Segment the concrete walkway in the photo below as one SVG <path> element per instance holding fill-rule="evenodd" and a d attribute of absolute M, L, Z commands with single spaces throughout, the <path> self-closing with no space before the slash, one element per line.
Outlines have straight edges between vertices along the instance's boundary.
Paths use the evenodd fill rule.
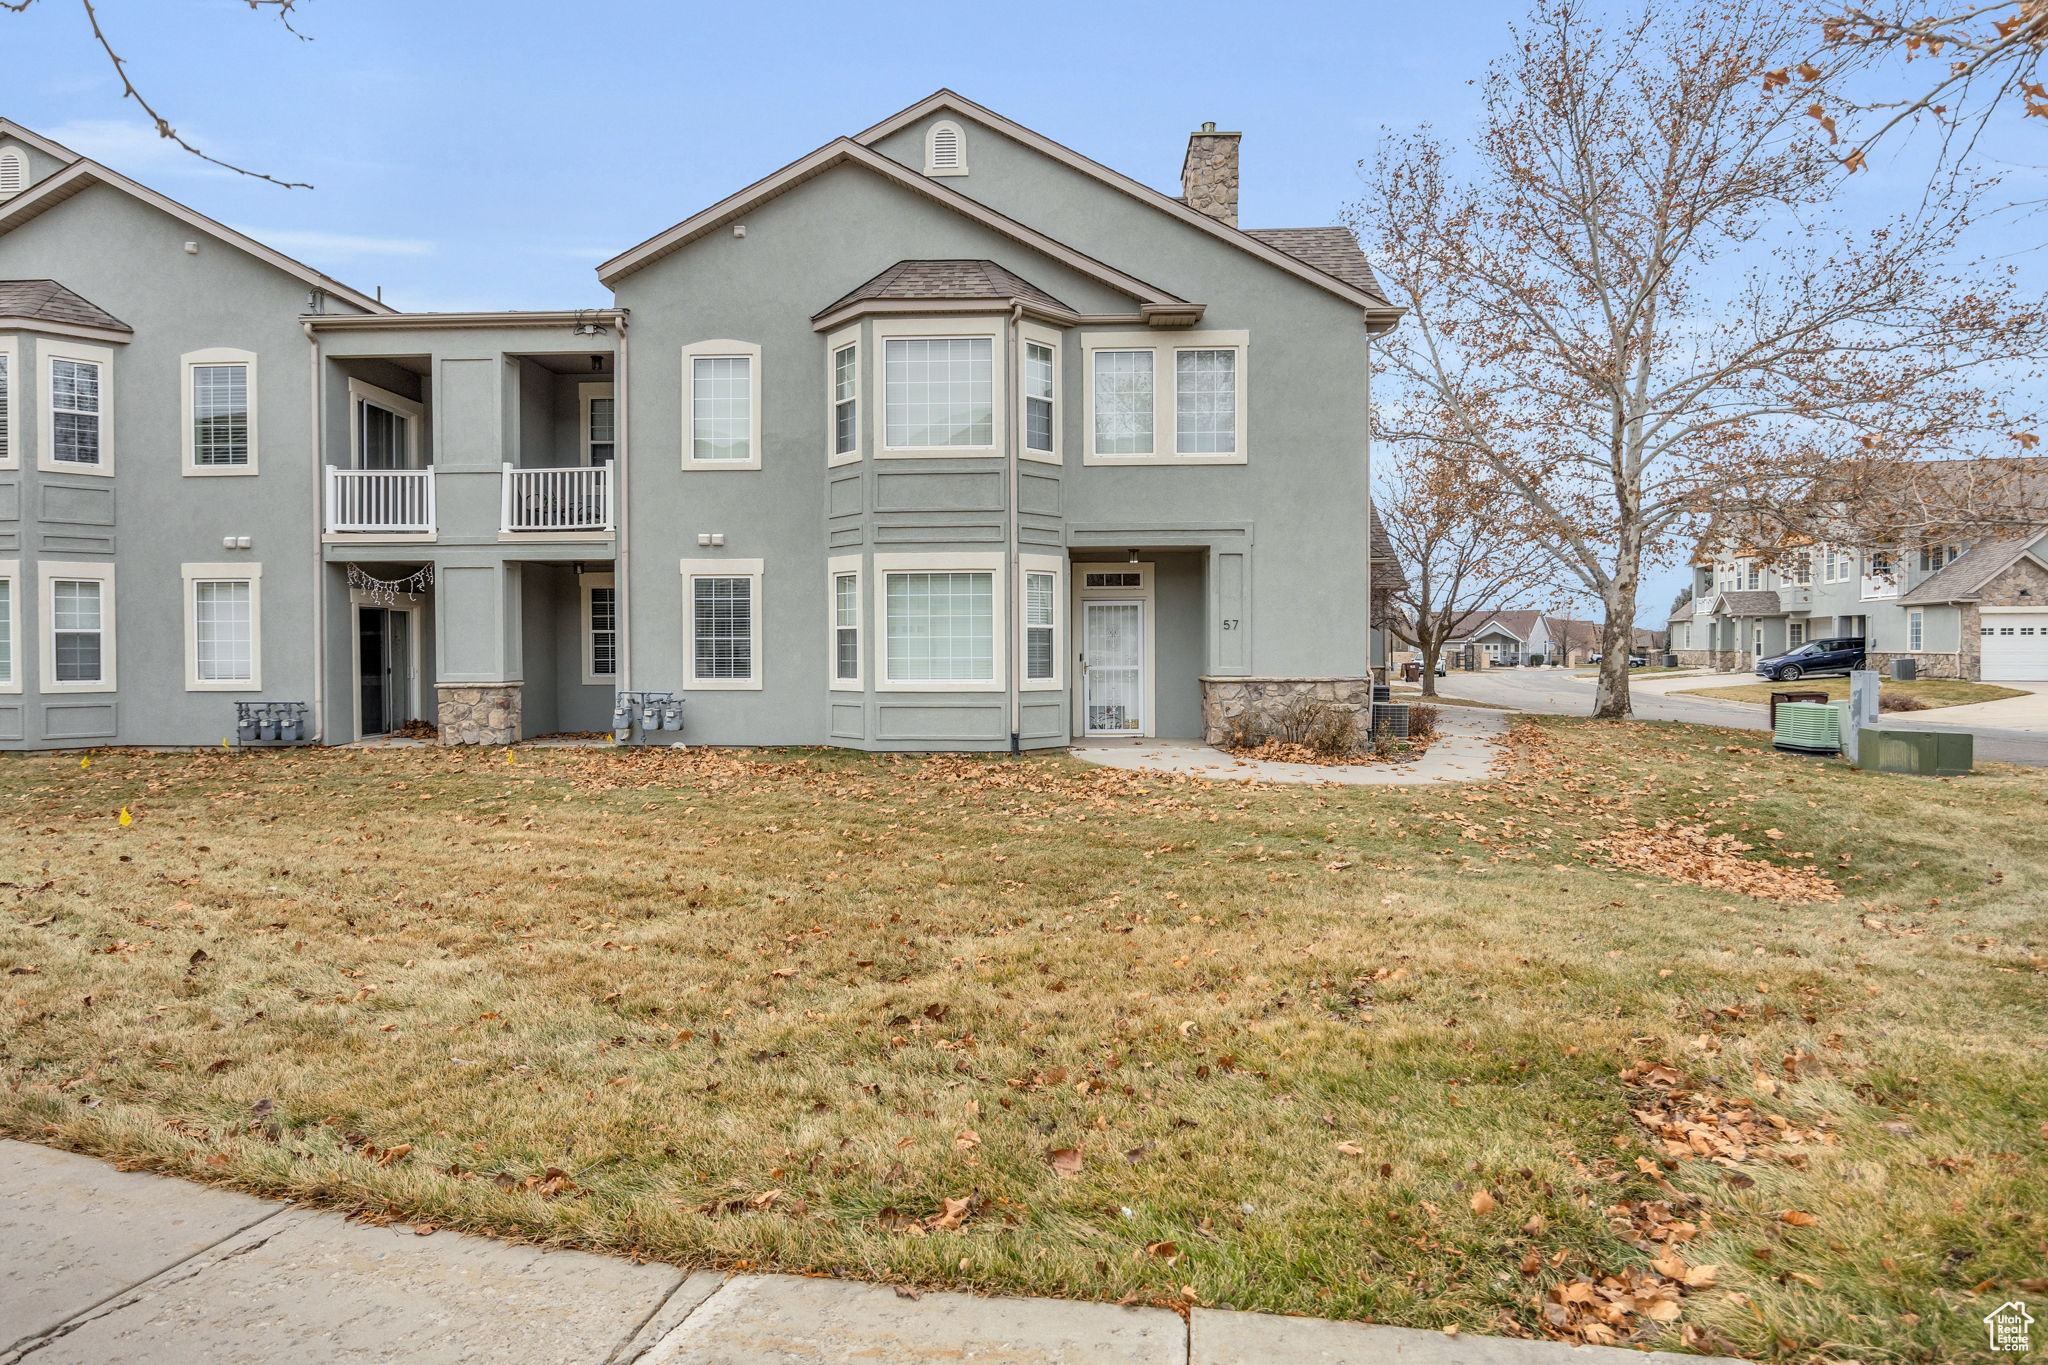
<path fill-rule="evenodd" d="M 1120 769 L 1190 775 L 1217 780 L 1381 786 L 1481 780 L 1491 775 L 1500 757 L 1496 742 L 1506 729 L 1505 712 L 1490 709 L 1446 706 L 1439 708 L 1441 736 L 1420 757 L 1408 762 L 1332 765 L 1288 763 L 1240 758 L 1194 740 L 1098 739 L 1076 743 L 1068 752 L 1082 761 Z"/>
<path fill-rule="evenodd" d="M 1185 1320 L 1170 1311 L 1057 1300 L 995 1299 L 792 1276 L 724 1275 L 566 1251 L 548 1252 L 443 1232 L 427 1236 L 143 1173 L 125 1173 L 87 1157 L 0 1140 L 0 1365 L 493 1365 L 815 1365 L 822 1362 L 916 1365 L 971 1361 L 1024 1365 L 1241 1365 L 1284 1359 L 1296 1365 L 1590 1365 L 1603 1361 L 1700 1362 L 1704 1359 L 1200 1309 Z"/>

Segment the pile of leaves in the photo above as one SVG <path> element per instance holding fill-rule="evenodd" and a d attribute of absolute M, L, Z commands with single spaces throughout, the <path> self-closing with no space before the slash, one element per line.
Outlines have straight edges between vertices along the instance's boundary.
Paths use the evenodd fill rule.
<path fill-rule="evenodd" d="M 1705 826 L 1664 821 L 1651 827 L 1625 822 L 1606 835 L 1580 845 L 1603 856 L 1614 866 L 1650 873 L 1677 882 L 1741 893 L 1755 898 L 1795 904 L 1839 902 L 1843 895 L 1834 882 L 1813 867 L 1790 867 L 1744 856 L 1755 847 L 1729 834 L 1712 834 Z"/>
<path fill-rule="evenodd" d="M 1621 1082 L 1639 1091 L 1631 1113 L 1652 1134 L 1665 1156 L 1680 1159 L 1703 1159 L 1732 1169 L 1760 1154 L 1777 1149 L 1780 1156 L 1797 1164 L 1804 1161 L 1803 1148 L 1835 1144 L 1837 1135 L 1818 1129 L 1801 1127 L 1782 1116 L 1758 1108 L 1753 1101 L 1689 1087 L 1683 1075 L 1667 1064 L 1633 1066 L 1620 1073 Z"/>
<path fill-rule="evenodd" d="M 1268 739 L 1259 743 L 1240 747 L 1224 747 L 1222 751 L 1242 760 L 1322 766 L 1344 766 L 1362 764 L 1411 761 L 1420 756 L 1426 746 L 1409 740 L 1398 751 L 1390 746 L 1384 754 L 1376 747 L 1364 750 L 1330 753 L 1306 744 Z"/>
<path fill-rule="evenodd" d="M 1623 1201 L 1607 1209 L 1608 1224 L 1616 1236 L 1649 1253 L 1648 1266 L 1629 1266 L 1611 1273 L 1559 1282 L 1548 1289 L 1539 1305 L 1539 1321 L 1544 1331 L 1556 1339 L 1598 1346 L 1613 1346 L 1628 1338 L 1642 1323 L 1669 1324 L 1681 1317 L 1687 1295 L 1714 1287 L 1720 1267 L 1710 1264 L 1690 1265 L 1677 1248 L 1701 1235 L 1707 1223 L 1677 1216 L 1667 1201 Z M 1683 1333 L 1688 1346 L 1699 1348 L 1709 1344 L 1705 1333 L 1689 1326 Z"/>

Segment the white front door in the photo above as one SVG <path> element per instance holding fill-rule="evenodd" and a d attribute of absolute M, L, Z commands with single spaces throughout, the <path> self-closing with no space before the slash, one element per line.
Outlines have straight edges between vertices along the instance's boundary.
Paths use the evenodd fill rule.
<path fill-rule="evenodd" d="M 1146 728 L 1144 662 L 1144 606 L 1141 601 L 1083 601 L 1083 647 L 1082 651 L 1084 730 L 1089 735 L 1143 734 Z"/>

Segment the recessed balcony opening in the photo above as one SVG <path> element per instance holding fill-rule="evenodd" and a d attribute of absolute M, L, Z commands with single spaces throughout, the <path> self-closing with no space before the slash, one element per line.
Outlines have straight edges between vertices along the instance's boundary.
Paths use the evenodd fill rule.
<path fill-rule="evenodd" d="M 615 392 L 615 356 L 607 349 L 527 354 L 507 357 L 516 381 L 516 415 L 502 474 L 501 533 L 515 535 L 569 535 L 610 534 L 615 526 L 614 466 L 620 452 Z"/>

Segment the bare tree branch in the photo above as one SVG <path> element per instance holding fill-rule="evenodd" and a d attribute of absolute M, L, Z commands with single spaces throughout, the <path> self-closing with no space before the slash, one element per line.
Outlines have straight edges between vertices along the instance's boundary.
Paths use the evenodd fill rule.
<path fill-rule="evenodd" d="M 126 59 L 119 55 L 102 25 L 93 0 L 79 0 L 94 40 L 111 64 L 123 87 L 123 98 L 132 99 L 147 114 L 158 135 L 198 158 L 238 174 L 288 188 L 314 188 L 310 183 L 288 181 L 269 174 L 247 168 L 211 155 L 182 136 L 139 90 L 129 75 Z M 291 22 L 292 13 L 304 0 L 242 0 L 253 11 L 270 10 L 288 32 L 301 41 L 311 41 L 309 36 L 299 31 Z M 25 12 L 41 0 L 0 0 L 0 9 L 18 13 Z"/>

